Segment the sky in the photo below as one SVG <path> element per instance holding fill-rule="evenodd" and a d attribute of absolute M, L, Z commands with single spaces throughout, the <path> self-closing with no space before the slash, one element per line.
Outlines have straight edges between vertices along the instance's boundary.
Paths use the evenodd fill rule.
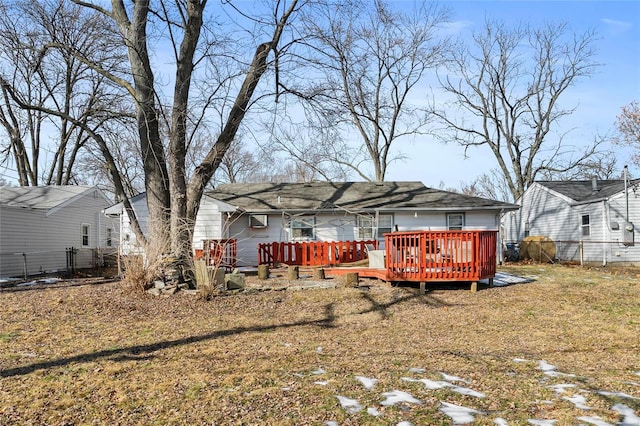
<path fill-rule="evenodd" d="M 593 28 L 599 35 L 595 45 L 598 52 L 595 59 L 601 66 L 591 78 L 579 80 L 574 87 L 560 98 L 576 108 L 575 112 L 561 121 L 562 130 L 571 130 L 566 141 L 579 146 L 588 145 L 598 135 L 611 137 L 615 129 L 615 122 L 622 106 L 640 98 L 640 2 L 636 1 L 440 1 L 452 10 L 454 26 L 462 37 L 469 37 L 473 32 L 481 28 L 486 18 L 500 20 L 508 25 L 521 23 L 536 26 L 545 22 L 567 22 L 573 33 L 580 33 Z M 470 150 L 466 159 L 463 150 L 460 146 L 438 144 L 426 137 L 413 141 L 404 140 L 398 143 L 398 148 L 409 158 L 403 162 L 391 164 L 387 174 L 387 180 L 418 180 L 431 187 L 460 187 L 461 183 L 469 183 L 496 166 L 495 159 L 486 147 Z M 640 177 L 640 171 L 629 162 L 629 151 L 618 148 L 616 152 L 619 169 L 628 164 L 631 177 Z"/>

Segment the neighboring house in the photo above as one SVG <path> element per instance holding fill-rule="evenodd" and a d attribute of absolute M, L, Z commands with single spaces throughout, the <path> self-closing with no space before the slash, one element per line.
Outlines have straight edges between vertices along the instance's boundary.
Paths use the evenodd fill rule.
<path fill-rule="evenodd" d="M 116 252 L 119 238 L 117 221 L 106 218 L 102 211 L 112 203 L 99 188 L 90 186 L 61 186 L 13 187 L 1 186 L 0 191 L 0 277 L 23 276 L 26 270 L 28 275 L 46 272 L 67 270 L 67 267 L 86 268 L 95 266 L 102 262 L 102 256 L 111 252 Z"/>
<path fill-rule="evenodd" d="M 502 213 L 518 209 L 517 205 L 428 188 L 419 182 L 315 182 L 311 183 L 275 183 L 225 184 L 205 194 L 196 221 L 193 242 L 194 248 L 202 248 L 202 240 L 232 238 L 237 240 L 238 266 L 255 266 L 258 261 L 257 244 L 262 243 L 290 241 L 341 241 L 377 239 L 383 243 L 383 234 L 397 230 L 498 230 Z M 123 254 L 128 252 L 132 238 L 125 212 L 122 216 Z M 146 222 L 144 196 L 134 198 L 134 209 L 143 214 L 142 223 Z M 107 211 L 119 215 L 123 206 L 118 205 Z"/>
<path fill-rule="evenodd" d="M 503 220 L 505 241 L 517 243 L 527 236 L 547 236 L 556 243 L 556 259 L 566 261 L 602 262 L 604 264 L 611 261 L 640 262 L 640 249 L 636 231 L 633 223 L 640 224 L 640 195 L 637 181 L 625 184 L 624 180 L 588 180 L 584 181 L 537 181 L 528 188 L 518 202 L 520 210 L 508 213 Z"/>

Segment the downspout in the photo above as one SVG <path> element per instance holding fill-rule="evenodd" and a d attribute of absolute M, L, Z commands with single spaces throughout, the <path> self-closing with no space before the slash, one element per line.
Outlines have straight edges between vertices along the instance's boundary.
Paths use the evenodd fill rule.
<path fill-rule="evenodd" d="M 608 234 L 607 229 L 608 231 L 607 222 L 607 204 L 606 200 L 602 200 L 602 230 L 603 228 L 602 235 L 603 241 L 602 245 L 603 253 L 603 260 L 602 265 L 603 267 L 607 265 L 607 248 Z"/>

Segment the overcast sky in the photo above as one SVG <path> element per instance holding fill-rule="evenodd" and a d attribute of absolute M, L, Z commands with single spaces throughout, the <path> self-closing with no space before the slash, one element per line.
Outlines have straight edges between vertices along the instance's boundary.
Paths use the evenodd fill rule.
<path fill-rule="evenodd" d="M 596 134 L 611 135 L 621 107 L 635 100 L 640 100 L 640 2 L 635 1 L 441 1 L 452 9 L 459 34 L 468 37 L 473 31 L 482 28 L 485 18 L 502 20 L 507 24 L 529 23 L 535 26 L 547 21 L 568 23 L 572 32 L 581 33 L 590 28 L 597 31 L 599 38 L 595 45 L 598 50 L 596 61 L 602 65 L 593 77 L 580 80 L 572 90 L 564 94 L 562 100 L 577 106 L 576 112 L 562 121 L 564 130 L 572 129 L 567 140 L 574 144 L 589 144 Z M 420 180 L 428 186 L 436 187 L 442 183 L 447 187 L 459 187 L 461 182 L 472 182 L 478 176 L 495 166 L 492 155 L 484 148 L 469 152 L 471 158 L 465 159 L 463 150 L 456 146 L 436 145 L 428 140 L 416 140 L 415 142 L 403 141 L 400 148 L 410 159 L 391 165 L 386 180 Z M 617 153 L 620 169 L 628 162 L 628 153 L 621 150 Z M 632 177 L 640 177 L 640 171 L 630 166 Z"/>

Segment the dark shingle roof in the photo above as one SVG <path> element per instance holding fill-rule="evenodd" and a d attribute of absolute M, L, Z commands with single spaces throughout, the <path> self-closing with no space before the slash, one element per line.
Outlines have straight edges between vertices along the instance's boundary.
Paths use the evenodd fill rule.
<path fill-rule="evenodd" d="M 579 181 L 535 181 L 540 185 L 559 193 L 579 203 L 583 203 L 605 199 L 622 192 L 624 189 L 624 180 L 597 180 L 594 191 L 593 180 L 581 180 Z"/>
<path fill-rule="evenodd" d="M 0 203 L 14 207 L 19 207 L 35 209 L 43 209 L 47 210 L 55 207 L 95 187 L 89 186 L 76 186 L 69 185 L 65 186 L 10 187 L 6 186 L 0 187 Z"/>
<path fill-rule="evenodd" d="M 434 189 L 425 187 L 421 182 L 313 182 L 311 183 L 272 183 L 224 184 L 206 194 L 215 199 L 241 208 L 247 211 L 270 211 L 277 210 L 300 211 L 342 209 L 350 211 L 359 210 L 385 210 L 412 209 L 429 210 L 518 209 L 516 205 L 497 201 Z"/>

